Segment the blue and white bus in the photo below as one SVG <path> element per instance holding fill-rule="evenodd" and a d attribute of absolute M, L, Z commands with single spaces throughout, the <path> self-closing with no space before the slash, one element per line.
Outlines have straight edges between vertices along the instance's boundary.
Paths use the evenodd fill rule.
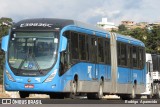
<path fill-rule="evenodd" d="M 28 97 L 30 93 L 42 93 L 50 95 L 50 98 L 61 98 L 70 97 L 76 95 L 86 94 L 89 99 L 101 99 L 103 95 L 112 94 L 119 95 L 122 99 L 126 99 L 138 97 L 145 91 L 146 76 L 145 57 L 145 48 L 144 44 L 140 41 L 130 37 L 108 32 L 104 30 L 78 21 L 72 20 L 61 19 L 47 18 L 39 18 L 35 19 L 28 19 L 20 21 L 14 24 L 9 33 L 9 35 L 2 37 L 2 49 L 5 53 L 4 83 L 5 89 L 8 91 L 19 91 L 20 97 L 24 98 Z"/>

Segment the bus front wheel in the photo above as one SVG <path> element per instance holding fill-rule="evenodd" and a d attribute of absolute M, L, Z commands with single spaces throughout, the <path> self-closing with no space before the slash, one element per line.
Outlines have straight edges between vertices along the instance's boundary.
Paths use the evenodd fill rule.
<path fill-rule="evenodd" d="M 72 89 L 70 94 L 70 98 L 74 99 L 77 93 L 78 85 L 78 80 L 74 79 L 72 82 L 71 89 Z"/>
<path fill-rule="evenodd" d="M 24 98 L 29 97 L 29 93 L 27 92 L 19 91 L 19 94 L 20 98 Z"/>
<path fill-rule="evenodd" d="M 51 99 L 64 99 L 64 94 L 62 93 L 51 93 L 49 94 L 50 98 Z"/>

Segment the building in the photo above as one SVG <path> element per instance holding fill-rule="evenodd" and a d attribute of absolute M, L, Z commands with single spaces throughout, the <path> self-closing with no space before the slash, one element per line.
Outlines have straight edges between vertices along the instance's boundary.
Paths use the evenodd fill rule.
<path fill-rule="evenodd" d="M 123 21 L 120 23 L 126 26 L 133 26 L 134 25 L 134 21 Z"/>
<path fill-rule="evenodd" d="M 102 18 L 102 21 L 101 22 L 97 22 L 97 26 L 109 31 L 113 30 L 117 30 L 119 28 L 112 22 L 108 22 L 107 18 Z"/>
<path fill-rule="evenodd" d="M 146 28 L 148 24 L 149 23 L 145 22 L 134 23 L 134 21 L 121 21 L 121 24 L 124 25 L 125 25 L 125 27 L 129 29 L 142 28 Z"/>

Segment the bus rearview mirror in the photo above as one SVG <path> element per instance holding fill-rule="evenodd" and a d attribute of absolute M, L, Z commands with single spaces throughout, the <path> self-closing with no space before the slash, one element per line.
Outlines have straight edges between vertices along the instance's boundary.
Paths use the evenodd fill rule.
<path fill-rule="evenodd" d="M 8 45 L 9 35 L 2 37 L 1 48 L 3 51 L 7 52 Z"/>
<path fill-rule="evenodd" d="M 67 38 L 63 36 L 62 36 L 61 40 L 62 39 L 60 48 L 60 52 L 64 51 L 65 49 L 66 51 L 67 43 Z"/>

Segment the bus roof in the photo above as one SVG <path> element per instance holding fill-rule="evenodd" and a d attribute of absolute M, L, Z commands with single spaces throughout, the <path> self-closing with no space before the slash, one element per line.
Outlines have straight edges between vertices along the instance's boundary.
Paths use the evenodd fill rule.
<path fill-rule="evenodd" d="M 91 30 L 98 32 L 105 33 L 105 34 L 109 34 L 109 32 L 105 30 L 95 26 L 88 24 L 78 21 L 75 20 L 65 19 L 49 18 L 36 18 L 32 19 L 25 19 L 18 22 L 13 25 L 12 30 L 21 31 L 27 30 L 31 31 L 38 30 L 44 30 L 44 31 L 48 30 L 52 30 L 56 28 L 63 29 L 65 26 L 72 25 L 82 28 L 88 29 Z M 132 37 L 120 35 L 121 34 L 117 34 L 117 38 L 128 40 L 139 42 L 143 43 L 142 42 Z"/>
<path fill-rule="evenodd" d="M 79 21 L 67 19 L 63 19 L 51 18 L 36 18 L 34 19 L 25 19 L 18 22 L 13 25 L 13 28 L 19 30 L 25 30 L 23 29 L 33 30 L 33 27 L 35 28 L 34 30 L 37 29 L 42 30 L 41 28 L 45 29 L 46 30 L 45 28 L 50 29 L 48 30 L 52 29 L 53 31 L 53 28 L 58 28 L 62 29 L 64 27 L 68 25 L 74 25 L 80 27 L 87 28 L 97 31 L 106 32 L 105 30 L 89 24 L 83 23 Z"/>

